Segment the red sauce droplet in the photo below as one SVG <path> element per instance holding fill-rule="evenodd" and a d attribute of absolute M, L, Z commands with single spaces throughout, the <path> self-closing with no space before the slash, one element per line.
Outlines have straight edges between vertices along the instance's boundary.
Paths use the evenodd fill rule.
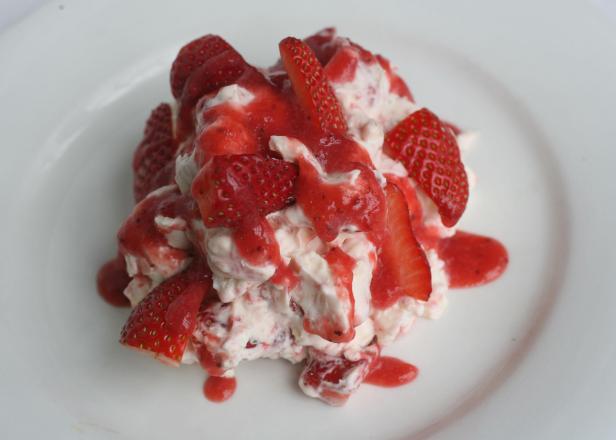
<path fill-rule="evenodd" d="M 498 278 L 506 269 L 509 260 L 506 248 L 498 241 L 492 238 L 461 231 L 457 231 L 454 236 L 440 240 L 438 248 L 438 254 L 443 259 L 450 278 L 450 287 L 455 288 L 470 287 L 485 284 Z"/>
<path fill-rule="evenodd" d="M 407 384 L 413 381 L 418 376 L 418 369 L 413 365 L 393 357 L 384 356 L 377 359 L 372 367 L 370 372 L 364 380 L 364 383 L 385 387 L 395 387 Z"/>
<path fill-rule="evenodd" d="M 230 378 L 211 376 L 205 380 L 203 389 L 205 397 L 210 401 L 219 403 L 227 400 L 233 396 L 237 386 L 237 382 L 235 378 Z"/>
<path fill-rule="evenodd" d="M 123 257 L 119 255 L 114 259 L 109 261 L 100 268 L 97 275 L 97 288 L 100 295 L 106 302 L 114 306 L 121 307 L 126 307 L 130 305 L 129 299 L 124 296 L 123 292 L 130 280 L 125 268 L 125 263 Z"/>

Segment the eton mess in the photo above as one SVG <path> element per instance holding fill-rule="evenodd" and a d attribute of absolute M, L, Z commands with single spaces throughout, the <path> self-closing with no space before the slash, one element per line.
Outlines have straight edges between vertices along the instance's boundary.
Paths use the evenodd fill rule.
<path fill-rule="evenodd" d="M 182 47 L 171 67 L 170 82 L 174 103 L 156 106 L 147 120 L 142 139 L 133 156 L 135 207 L 118 231 L 119 255 L 99 269 L 98 290 L 109 303 L 133 307 L 119 338 L 123 345 L 149 354 L 171 366 L 199 363 L 209 376 L 204 385 L 205 396 L 214 401 L 227 400 L 236 388 L 235 370 L 242 361 L 264 358 L 283 359 L 304 365 L 298 384 L 305 394 L 341 406 L 362 383 L 394 387 L 414 380 L 418 369 L 405 361 L 381 355 L 382 349 L 406 332 L 418 318 L 436 319 L 445 308 L 447 289 L 478 285 L 493 280 L 503 272 L 508 262 L 506 249 L 494 239 L 456 230 L 456 225 L 465 209 L 474 178 L 460 156 L 473 137 L 416 103 L 407 85 L 385 57 L 374 54 L 329 28 L 302 40 L 288 36 L 279 43 L 280 59 L 269 69 L 252 66 L 223 38 L 208 34 Z"/>

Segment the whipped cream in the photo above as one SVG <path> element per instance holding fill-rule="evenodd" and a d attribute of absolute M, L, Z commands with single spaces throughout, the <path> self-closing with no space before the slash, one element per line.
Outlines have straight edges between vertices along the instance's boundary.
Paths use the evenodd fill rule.
<path fill-rule="evenodd" d="M 248 292 L 252 288 L 256 287 L 273 277 L 277 267 L 271 263 L 260 266 L 253 265 L 240 256 L 236 245 L 228 228 L 206 228 L 207 234 L 205 238 L 206 242 L 207 260 L 213 275 L 213 286 L 222 302 L 228 303 Z"/>
<path fill-rule="evenodd" d="M 432 275 L 432 294 L 428 301 L 420 301 L 410 297 L 403 297 L 389 308 L 381 310 L 372 308 L 370 286 L 377 259 L 375 247 L 366 234 L 349 226 L 331 242 L 325 243 L 316 235 L 315 228 L 297 204 L 268 215 L 266 219 L 272 228 L 284 263 L 295 265 L 299 283 L 289 292 L 270 281 L 277 269 L 274 264 L 254 265 L 242 258 L 228 228 L 208 228 L 199 220 L 193 220 L 190 229 L 177 218 L 156 217 L 156 224 L 164 234 L 170 247 L 185 249 L 191 241 L 202 248 L 213 275 L 213 285 L 220 300 L 207 311 L 208 319 L 198 324 L 182 362 L 191 363 L 197 359 L 195 351 L 204 346 L 220 358 L 226 376 L 232 376 L 240 361 L 261 358 L 283 358 L 295 363 L 305 359 L 309 350 L 317 350 L 329 356 L 341 356 L 356 361 L 377 336 L 380 346 L 387 345 L 406 332 L 418 318 L 437 319 L 447 305 L 448 281 L 443 262 L 432 249 L 426 252 Z M 409 176 L 404 166 L 381 151 L 385 133 L 408 115 L 420 109 L 415 103 L 390 91 L 389 77 L 379 63 L 359 61 L 354 77 L 350 81 L 332 83 L 333 90 L 341 104 L 351 137 L 368 152 L 376 168 L 375 175 L 384 186 L 387 173 L 404 178 Z M 291 163 L 301 161 L 314 168 L 323 183 L 354 185 L 359 175 L 359 170 L 343 173 L 327 173 L 307 147 L 297 139 L 284 136 L 271 136 L 269 147 Z M 159 283 L 178 271 L 147 267 L 136 256 L 125 255 L 129 275 L 135 275 L 125 292 L 134 306 Z M 352 286 L 354 305 L 337 295 L 335 279 L 324 256 L 331 248 L 339 248 L 355 261 Z M 203 98 L 198 104 L 197 121 L 202 131 L 210 129 L 215 122 L 205 125 L 201 115 L 203 110 L 231 104 L 240 110 L 255 98 L 250 91 L 233 84 Z M 324 318 L 342 324 L 344 330 L 354 327 L 354 337 L 348 342 L 334 343 L 306 330 L 305 320 Z M 194 151 L 187 147 L 176 157 L 175 180 L 182 194 L 188 194 L 199 167 L 195 160 Z M 434 203 L 409 179 L 421 205 L 426 223 L 435 227 L 443 237 L 452 235 L 456 229 L 444 227 Z M 464 133 L 457 137 L 462 149 L 467 151 L 475 135 Z M 353 389 L 362 378 L 348 374 L 343 388 Z M 308 395 L 319 394 L 300 383 Z"/>

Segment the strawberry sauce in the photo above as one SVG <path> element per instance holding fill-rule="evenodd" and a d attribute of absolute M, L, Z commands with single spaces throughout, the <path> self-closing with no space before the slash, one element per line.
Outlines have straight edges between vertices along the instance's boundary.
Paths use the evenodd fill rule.
<path fill-rule="evenodd" d="M 253 222 L 247 222 L 233 230 L 233 238 L 241 257 L 245 259 L 250 263 L 257 266 L 272 263 L 277 267 L 276 271 L 271 281 L 276 284 L 288 286 L 290 288 L 294 287 L 298 281 L 297 277 L 282 260 L 280 253 L 279 247 L 272 228 L 265 218 L 261 218 Z"/>
<path fill-rule="evenodd" d="M 454 236 L 440 240 L 438 247 L 439 256 L 443 259 L 450 278 L 450 288 L 457 288 L 470 287 L 485 284 L 498 278 L 506 269 L 509 260 L 506 248 L 498 241 L 492 238 L 461 231 L 457 231 Z"/>
<path fill-rule="evenodd" d="M 289 36 L 279 43 L 280 59 L 270 70 L 253 67 L 221 37 L 208 34 L 184 46 L 173 63 L 170 78 L 177 111 L 169 104 L 161 104 L 151 113 L 133 160 L 135 207 L 118 231 L 118 256 L 103 265 L 96 276 L 99 295 L 114 307 L 131 305 L 123 293 L 129 283 L 126 261 L 134 280 L 129 289 L 133 303 L 139 300 L 122 329 L 120 343 L 150 354 L 169 365 L 180 366 L 185 350 L 195 351 L 207 375 L 202 392 L 213 403 L 231 399 L 238 385 L 233 373 L 236 359 L 253 359 L 259 355 L 274 358 L 290 350 L 306 361 L 299 384 L 306 393 L 332 405 L 341 406 L 362 383 L 391 388 L 414 382 L 419 368 L 395 357 L 380 356 L 382 334 L 375 330 L 369 344 L 355 337 L 356 325 L 363 321 L 381 324 L 372 311 L 394 307 L 404 295 L 431 308 L 433 252 L 443 259 L 451 288 L 478 286 L 499 278 L 508 265 L 508 251 L 496 239 L 461 231 L 442 239 L 464 212 L 468 198 L 468 180 L 457 143 L 458 127 L 442 120 L 425 107 L 411 112 L 396 99 L 402 97 L 414 101 L 410 91 L 387 59 L 345 39 L 336 39 L 334 29 L 327 29 L 303 41 Z M 226 260 L 242 260 L 234 263 L 260 268 L 286 297 L 239 283 L 229 300 L 223 277 L 244 282 L 242 271 L 224 269 Z M 234 246 L 225 248 L 225 259 L 207 258 L 209 230 L 227 227 Z M 320 345 L 302 336 L 307 335 L 335 344 L 358 342 L 334 355 L 316 349 Z M 309 221 L 296 224 L 293 215 L 268 216 L 295 204 Z M 379 159 L 381 152 L 407 170 L 404 175 L 380 174 L 391 167 Z M 350 89 L 356 102 L 338 99 L 348 91 L 337 88 L 358 77 Z M 279 304 L 289 304 L 295 316 L 279 320 Z M 297 243 L 282 236 L 284 259 L 276 235 L 281 230 L 297 236 Z M 263 320 L 256 294 L 274 313 Z M 317 253 L 322 260 L 301 259 L 304 251 Z M 260 338 L 261 327 L 272 326 L 268 332 L 276 339 Z M 383 74 L 388 78 L 389 92 L 381 98 Z M 230 350 L 253 349 L 248 356 L 238 356 Z M 213 290 L 212 271 L 220 276 Z M 143 298 L 137 297 L 141 288 L 150 290 Z M 371 125 L 380 123 L 384 138 Z M 295 323 L 303 323 L 303 331 L 296 331 Z M 406 319 L 394 312 L 392 320 Z M 437 208 L 441 221 L 433 219 Z"/>
<path fill-rule="evenodd" d="M 413 365 L 396 358 L 387 356 L 382 356 L 376 360 L 370 372 L 364 380 L 365 383 L 383 387 L 395 387 L 407 384 L 415 380 L 418 374 L 418 369 Z"/>
<path fill-rule="evenodd" d="M 235 378 L 230 378 L 211 376 L 206 379 L 203 387 L 203 391 L 206 398 L 212 402 L 221 403 L 231 398 L 236 390 L 237 382 Z"/>
<path fill-rule="evenodd" d="M 124 259 L 120 254 L 114 259 L 109 261 L 100 268 L 97 277 L 97 288 L 100 295 L 105 301 L 111 305 L 119 307 L 126 307 L 130 305 L 129 300 L 124 296 L 123 292 L 131 279 L 126 272 Z"/>

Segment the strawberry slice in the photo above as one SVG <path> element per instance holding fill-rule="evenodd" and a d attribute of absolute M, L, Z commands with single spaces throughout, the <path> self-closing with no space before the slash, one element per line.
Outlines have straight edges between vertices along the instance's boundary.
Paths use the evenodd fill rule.
<path fill-rule="evenodd" d="M 224 86 L 232 84 L 241 76 L 248 67 L 241 55 L 233 49 L 228 49 L 204 62 L 200 67 L 193 71 L 186 81 L 180 99 L 180 105 L 184 108 L 193 108 L 198 99 L 208 93 L 213 92 Z"/>
<path fill-rule="evenodd" d="M 391 307 L 400 297 L 409 296 L 426 302 L 429 298 L 432 290 L 430 267 L 424 252 L 414 237 L 408 207 L 403 194 L 394 184 L 388 183 L 385 189 L 387 209 L 386 222 L 386 229 L 378 258 L 378 263 L 371 283 L 372 301 L 373 306 L 381 309 Z"/>
<path fill-rule="evenodd" d="M 379 356 L 379 346 L 374 344 L 364 348 L 361 352 L 358 360 L 350 360 L 342 356 L 332 356 L 314 349 L 309 349 L 307 362 L 300 376 L 299 385 L 308 396 L 318 398 L 333 406 L 340 406 L 344 405 L 352 393 L 357 390 L 370 371 L 371 367 Z"/>
<path fill-rule="evenodd" d="M 192 195 L 197 200 L 203 221 L 207 227 L 226 226 L 230 227 L 238 225 L 244 218 L 257 215 L 264 216 L 287 206 L 294 202 L 295 196 L 294 186 L 297 175 L 297 167 L 293 164 L 277 159 L 269 158 L 259 155 L 244 154 L 240 155 L 221 155 L 213 157 L 201 170 L 195 179 L 192 186 Z"/>
<path fill-rule="evenodd" d="M 202 260 L 195 260 L 186 270 L 168 279 L 151 291 L 137 306 L 132 312 L 122 330 L 120 341 L 123 345 L 148 353 L 165 363 L 174 366 L 179 366 L 183 354 L 196 324 L 196 319 L 200 304 L 204 298 L 210 291 L 212 283 L 209 268 Z"/>
<path fill-rule="evenodd" d="M 331 133 L 343 135 L 347 132 L 347 126 L 340 105 L 325 75 L 321 64 L 314 53 L 307 44 L 298 39 L 291 37 L 287 37 L 278 44 L 283 64 L 289 76 L 294 91 L 300 104 L 312 123 L 326 133 Z"/>
<path fill-rule="evenodd" d="M 461 160 L 459 147 L 451 130 L 435 115 L 426 108 L 422 108 L 405 118 L 386 134 L 383 149 L 389 156 L 402 162 L 411 176 L 434 202 L 437 206 L 444 225 L 449 227 L 455 225 L 465 210 L 469 194 L 468 181 L 464 166 Z"/>
<path fill-rule="evenodd" d="M 233 50 L 232 46 L 219 36 L 215 35 L 206 35 L 190 42 L 181 48 L 177 56 L 172 65 L 170 75 L 170 83 L 173 96 L 177 99 L 181 97 L 184 86 L 191 74 L 208 60 L 230 49 Z"/>
<path fill-rule="evenodd" d="M 184 136 L 192 131 L 194 127 L 193 114 L 194 107 L 200 98 L 207 94 L 215 91 L 222 87 L 235 83 L 246 71 L 249 67 L 240 55 L 233 49 L 229 49 L 207 60 L 190 75 L 186 81 L 181 95 L 179 99 L 179 113 L 178 117 L 180 134 Z"/>
<path fill-rule="evenodd" d="M 161 186 L 171 183 L 174 173 L 174 155 L 177 149 L 177 145 L 174 140 L 171 108 L 169 104 L 162 103 L 152 111 L 146 123 L 142 140 L 134 153 L 133 160 L 134 181 L 133 185 L 135 201 L 139 203 L 147 194 Z"/>

